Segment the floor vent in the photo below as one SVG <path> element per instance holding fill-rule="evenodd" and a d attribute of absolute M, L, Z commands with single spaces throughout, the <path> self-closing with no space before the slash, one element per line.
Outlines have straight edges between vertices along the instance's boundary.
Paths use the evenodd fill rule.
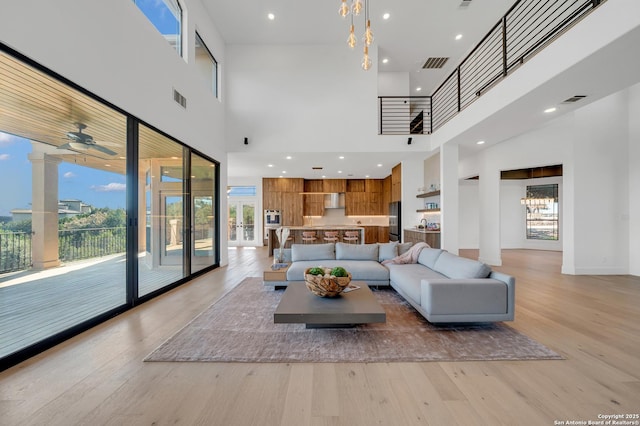
<path fill-rule="evenodd" d="M 174 88 L 173 92 L 173 96 L 174 100 L 184 108 L 186 109 L 186 107 L 187 101 L 185 97 L 176 90 Z"/>
<path fill-rule="evenodd" d="M 583 95 L 575 95 L 563 101 L 562 103 L 572 103 L 577 102 L 585 98 L 587 96 Z"/>
<path fill-rule="evenodd" d="M 425 69 L 439 69 L 443 67 L 448 60 L 450 58 L 446 57 L 431 57 L 427 59 L 422 68 Z"/>

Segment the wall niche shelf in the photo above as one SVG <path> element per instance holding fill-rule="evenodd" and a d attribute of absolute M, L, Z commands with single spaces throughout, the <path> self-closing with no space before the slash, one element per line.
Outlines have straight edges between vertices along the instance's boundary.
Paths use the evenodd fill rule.
<path fill-rule="evenodd" d="M 419 194 L 415 197 L 419 198 L 424 198 L 436 196 L 439 196 L 441 192 L 439 190 L 436 191 L 428 192 L 427 193 Z"/>
<path fill-rule="evenodd" d="M 438 209 L 420 209 L 416 210 L 417 212 L 422 213 L 439 213 L 440 211 L 439 207 Z"/>

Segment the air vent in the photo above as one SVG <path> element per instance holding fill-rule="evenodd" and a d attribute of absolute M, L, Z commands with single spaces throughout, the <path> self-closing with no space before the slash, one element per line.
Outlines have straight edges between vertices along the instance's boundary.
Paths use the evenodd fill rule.
<path fill-rule="evenodd" d="M 563 101 L 562 103 L 572 103 L 577 102 L 585 98 L 587 96 L 583 95 L 575 95 Z"/>
<path fill-rule="evenodd" d="M 460 8 L 464 8 L 469 6 L 472 0 L 462 0 L 459 6 Z"/>
<path fill-rule="evenodd" d="M 186 107 L 187 101 L 185 97 L 176 90 L 174 88 L 173 93 L 174 101 L 175 101 L 179 104 L 184 108 L 186 109 Z"/>
<path fill-rule="evenodd" d="M 444 57 L 431 57 L 427 59 L 422 68 L 425 69 L 439 69 L 443 67 L 448 60 L 450 58 Z"/>
<path fill-rule="evenodd" d="M 316 166 L 312 167 L 312 170 L 323 170 L 323 167 L 319 166 Z"/>

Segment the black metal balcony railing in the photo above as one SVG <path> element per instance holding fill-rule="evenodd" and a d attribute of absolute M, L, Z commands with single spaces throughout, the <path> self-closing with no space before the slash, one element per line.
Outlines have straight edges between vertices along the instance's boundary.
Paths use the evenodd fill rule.
<path fill-rule="evenodd" d="M 29 268 L 32 262 L 31 233 L 25 232 L 12 232 L 8 233 L 0 233 L 0 273 L 17 271 Z"/>
<path fill-rule="evenodd" d="M 434 92 L 424 104 L 429 104 L 429 110 L 425 109 L 424 115 L 429 117 L 429 127 L 425 126 L 422 133 L 432 133 L 477 99 L 525 61 L 544 47 L 606 0 L 578 0 L 548 1 L 518 0 L 503 17 Z M 395 105 L 400 102 L 411 104 L 414 100 L 426 97 L 379 97 L 380 117 L 379 134 L 411 134 L 410 120 L 401 123 L 395 118 L 398 113 Z"/>
<path fill-rule="evenodd" d="M 428 134 L 431 130 L 431 96 L 425 96 L 403 97 L 397 96 L 379 97 L 379 102 L 380 114 L 379 121 L 380 125 L 379 134 Z"/>
<path fill-rule="evenodd" d="M 119 253 L 124 253 L 126 250 L 126 227 L 116 227 L 112 228 L 96 228 L 73 230 L 59 230 L 59 257 L 61 261 L 68 261 L 85 259 Z"/>
<path fill-rule="evenodd" d="M 72 261 L 126 252 L 126 227 L 114 227 L 112 228 L 98 228 L 71 230 L 60 230 L 58 239 L 59 249 L 59 257 L 61 261 Z M 12 232 L 8 233 L 0 233 L 0 273 L 12 272 L 27 269 L 32 266 L 32 234 L 25 232 Z"/>

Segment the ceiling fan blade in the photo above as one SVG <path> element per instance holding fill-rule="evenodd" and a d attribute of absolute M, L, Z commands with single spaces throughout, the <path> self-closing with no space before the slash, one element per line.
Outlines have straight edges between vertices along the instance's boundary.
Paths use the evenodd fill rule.
<path fill-rule="evenodd" d="M 94 149 L 106 154 L 113 156 L 117 154 L 117 153 L 111 150 L 100 145 L 95 144 L 91 144 L 90 146 L 89 144 L 89 148 Z"/>

